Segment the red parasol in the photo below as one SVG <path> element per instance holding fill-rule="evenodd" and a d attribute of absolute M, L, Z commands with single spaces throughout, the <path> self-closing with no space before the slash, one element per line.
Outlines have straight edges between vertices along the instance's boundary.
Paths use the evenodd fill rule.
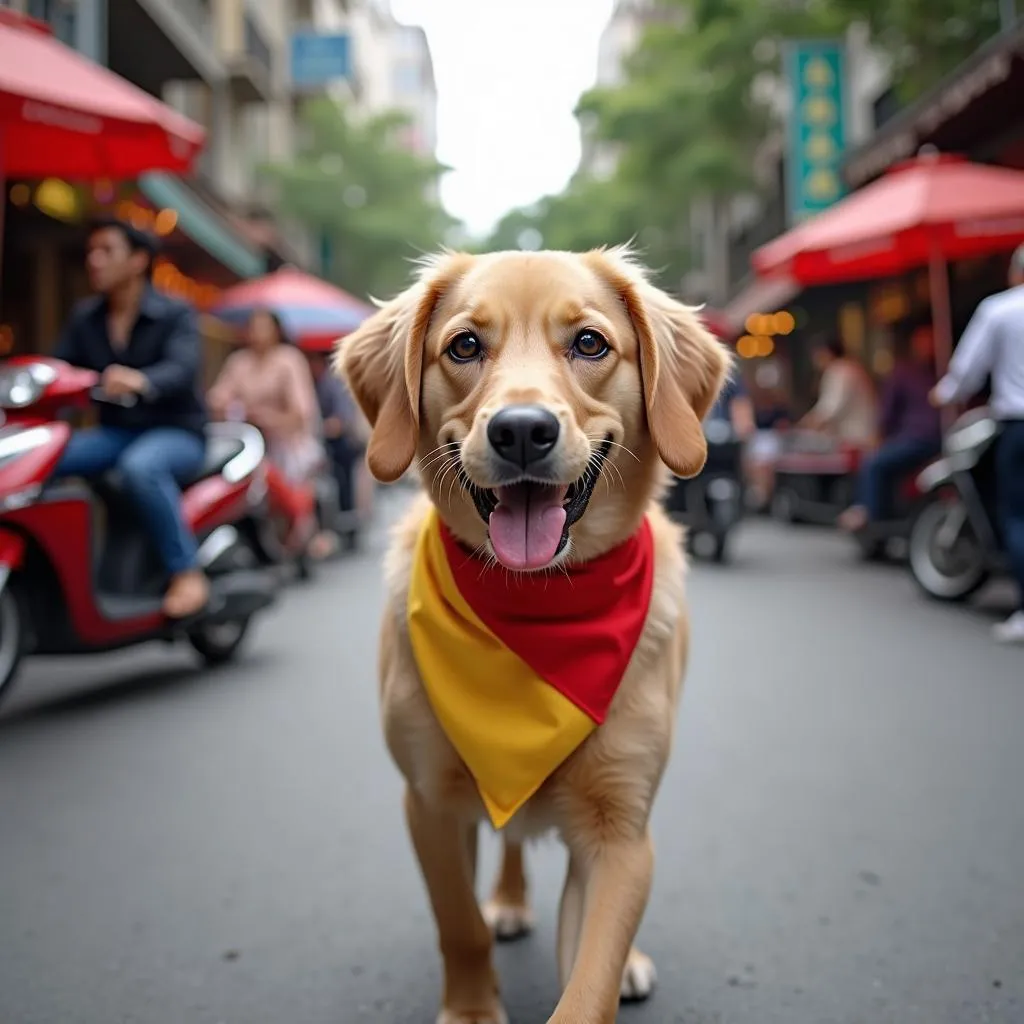
<path fill-rule="evenodd" d="M 132 178 L 151 170 L 186 171 L 203 145 L 204 129 L 135 86 L 56 40 L 46 25 L 0 7 L 0 177 L 37 177 L 52 175 L 73 179 Z"/>
<path fill-rule="evenodd" d="M 946 262 L 982 256 L 1012 249 L 1024 239 L 1024 172 L 976 164 L 953 155 L 930 152 L 896 166 L 878 180 L 755 251 L 751 261 L 756 272 L 763 276 L 787 275 L 805 286 L 891 276 L 925 266 L 929 267 L 937 354 L 943 371 L 953 346 Z"/>
<path fill-rule="evenodd" d="M 46 25 L 5 8 L 0 8 L 0 267 L 2 262 L 5 177 L 59 176 L 68 179 L 131 178 L 152 170 L 186 171 L 204 144 L 205 132 L 198 125 L 115 74 L 84 57 L 55 39 Z"/>
<path fill-rule="evenodd" d="M 291 267 L 285 267 L 268 275 L 236 285 L 224 292 L 213 314 L 233 324 L 243 324 L 256 309 L 268 309 L 276 313 L 291 338 L 303 348 L 310 351 L 329 351 L 338 338 L 352 331 L 375 311 L 373 307 L 325 281 Z"/>

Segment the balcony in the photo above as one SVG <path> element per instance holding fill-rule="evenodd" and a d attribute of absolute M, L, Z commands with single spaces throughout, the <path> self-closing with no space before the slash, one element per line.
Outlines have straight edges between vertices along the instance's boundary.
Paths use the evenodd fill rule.
<path fill-rule="evenodd" d="M 116 0 L 108 5 L 108 54 L 110 68 L 157 97 L 168 82 L 201 80 L 211 84 L 223 79 L 224 69 L 214 46 L 214 20 L 209 0 Z"/>
<path fill-rule="evenodd" d="M 269 102 L 274 96 L 273 55 L 272 50 L 254 16 L 249 10 L 243 8 L 240 12 L 241 21 L 240 44 L 227 59 L 228 74 L 236 101 L 243 104 Z"/>

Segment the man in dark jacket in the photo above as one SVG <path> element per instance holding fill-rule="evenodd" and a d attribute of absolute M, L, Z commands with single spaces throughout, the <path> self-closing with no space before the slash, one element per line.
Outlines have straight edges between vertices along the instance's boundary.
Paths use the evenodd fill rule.
<path fill-rule="evenodd" d="M 71 364 L 100 372 L 102 389 L 110 399 L 134 397 L 132 405 L 100 404 L 100 426 L 74 434 L 54 475 L 92 477 L 117 468 L 127 493 L 133 498 L 171 577 L 163 609 L 170 618 L 185 618 L 202 610 L 208 599 L 208 583 L 197 563 L 197 543 L 184 520 L 180 505 L 180 485 L 199 471 L 204 459 L 206 413 L 201 391 L 201 342 L 196 315 L 189 306 L 155 290 L 149 280 L 158 243 L 151 236 L 120 220 L 97 221 L 88 238 L 86 265 L 90 284 L 96 295 L 76 306 L 53 355 Z"/>

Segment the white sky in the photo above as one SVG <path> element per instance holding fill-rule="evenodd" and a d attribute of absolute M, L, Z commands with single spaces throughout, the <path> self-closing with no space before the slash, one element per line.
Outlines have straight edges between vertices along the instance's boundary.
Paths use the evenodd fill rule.
<path fill-rule="evenodd" d="M 455 169 L 444 179 L 442 194 L 447 210 L 464 221 L 471 234 L 482 235 L 509 209 L 533 202 L 545 194 L 560 191 L 575 170 L 579 157 L 579 131 L 572 113 L 580 94 L 595 83 L 599 36 L 610 15 L 613 0 L 392 0 L 391 9 L 398 21 L 422 25 L 428 34 L 439 95 L 438 128 L 438 158 Z"/>

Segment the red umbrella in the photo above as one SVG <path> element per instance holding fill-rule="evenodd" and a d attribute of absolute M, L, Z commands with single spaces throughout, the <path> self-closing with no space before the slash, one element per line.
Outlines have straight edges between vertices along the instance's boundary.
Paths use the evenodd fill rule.
<path fill-rule="evenodd" d="M 0 177 L 38 177 L 50 175 L 74 179 L 133 178 L 149 170 L 186 171 L 203 145 L 204 129 L 135 86 L 56 40 L 46 25 L 0 7 Z"/>
<path fill-rule="evenodd" d="M 243 324 L 256 309 L 269 309 L 278 315 L 290 337 L 303 348 L 318 351 L 327 351 L 336 339 L 352 331 L 374 312 L 374 308 L 319 278 L 290 267 L 285 267 L 268 275 L 236 285 L 224 292 L 213 314 L 234 324 Z"/>
<path fill-rule="evenodd" d="M 149 170 L 186 171 L 204 144 L 205 131 L 198 125 L 115 74 L 84 57 L 55 39 L 47 25 L 0 7 L 0 267 L 2 263 L 4 178 L 54 176 L 73 179 L 133 178 Z"/>
<path fill-rule="evenodd" d="M 787 275 L 805 286 L 891 276 L 925 266 L 929 267 L 937 353 L 943 370 L 953 345 L 946 265 L 948 261 L 983 256 L 1011 249 L 1024 240 L 1024 172 L 971 163 L 958 156 L 930 152 L 892 168 L 885 176 L 755 251 L 751 264 L 760 276 Z"/>

